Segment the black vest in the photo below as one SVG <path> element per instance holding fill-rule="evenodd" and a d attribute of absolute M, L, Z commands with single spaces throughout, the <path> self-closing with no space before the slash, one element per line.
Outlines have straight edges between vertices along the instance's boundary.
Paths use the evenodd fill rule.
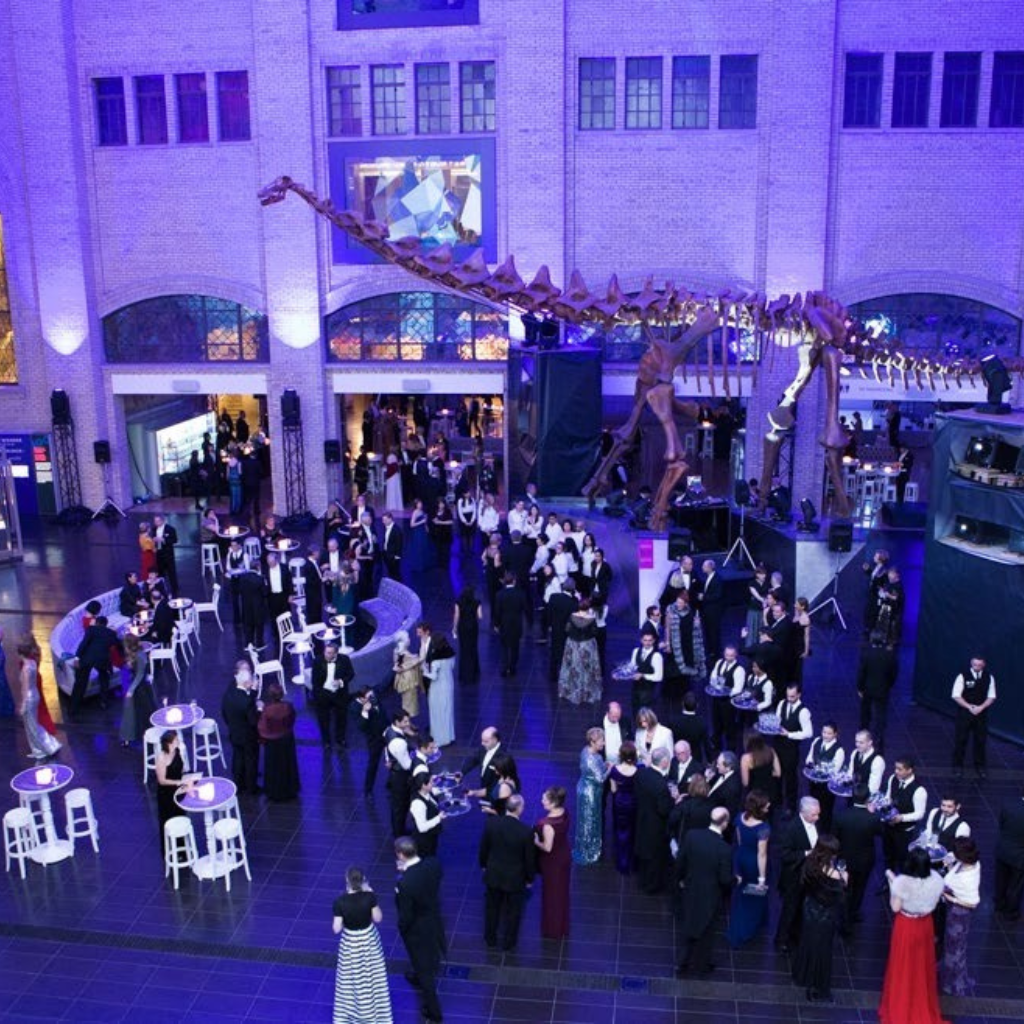
<path fill-rule="evenodd" d="M 860 752 L 856 752 L 853 757 L 851 770 L 854 783 L 859 783 L 868 784 L 870 779 L 871 769 L 874 761 L 879 755 L 873 750 L 869 756 L 864 758 Z"/>
<path fill-rule="evenodd" d="M 905 786 L 901 786 L 895 774 L 890 777 L 888 791 L 890 801 L 899 814 L 909 814 L 914 812 L 914 795 L 918 789 L 922 788 L 922 784 L 915 778 Z M 898 827 L 907 830 L 913 829 L 917 824 L 913 823 L 901 823 Z"/>
<path fill-rule="evenodd" d="M 389 748 L 392 741 L 396 738 L 403 738 L 408 745 L 407 737 L 401 731 L 394 728 L 394 726 L 388 726 L 384 733 L 385 753 L 385 761 L 389 769 L 394 772 L 400 772 L 408 775 L 409 773 L 396 761 L 392 757 Z"/>
<path fill-rule="evenodd" d="M 753 696 L 758 704 L 763 702 L 765 695 L 765 687 L 770 681 L 769 677 L 765 674 L 757 678 L 748 675 L 747 684 L 747 689 Z"/>
<path fill-rule="evenodd" d="M 780 720 L 780 725 L 782 729 L 788 732 L 793 731 L 797 731 L 801 730 L 800 713 L 803 707 L 801 700 L 792 705 L 785 701 Z"/>
<path fill-rule="evenodd" d="M 653 662 L 653 657 L 656 652 L 656 647 L 646 651 L 641 647 L 637 649 L 636 665 L 638 673 L 644 676 L 654 675 Z"/>
<path fill-rule="evenodd" d="M 415 828 L 415 818 L 410 816 L 414 826 L 417 849 L 420 856 L 432 856 L 436 855 L 442 824 L 422 832 Z M 417 794 L 412 800 L 423 805 L 425 817 L 428 822 L 438 818 L 441 812 L 435 800 Z"/>
<path fill-rule="evenodd" d="M 739 666 L 738 662 L 734 662 L 731 666 L 726 666 L 724 658 L 716 664 L 715 669 L 722 679 L 724 684 L 724 688 L 732 691 L 734 684 L 734 678 L 736 670 Z"/>
<path fill-rule="evenodd" d="M 825 751 L 821 736 L 814 738 L 811 745 L 810 752 L 811 760 L 816 763 L 833 761 L 839 749 L 838 739 L 834 741 L 830 749 Z"/>
<path fill-rule="evenodd" d="M 939 842 L 947 851 L 951 850 L 955 839 L 958 826 L 963 821 L 962 816 L 958 813 L 948 818 L 944 828 L 939 828 L 943 816 L 940 808 L 936 808 L 926 819 L 928 830 L 935 834 Z"/>
<path fill-rule="evenodd" d="M 227 566 L 228 570 L 235 571 L 245 568 L 245 561 L 246 557 L 243 551 L 238 552 L 229 552 L 227 556 Z"/>
<path fill-rule="evenodd" d="M 962 699 L 967 703 L 973 706 L 979 706 L 985 703 L 992 680 L 992 674 L 986 669 L 982 670 L 980 680 L 975 680 L 969 666 L 962 672 L 963 684 Z"/>

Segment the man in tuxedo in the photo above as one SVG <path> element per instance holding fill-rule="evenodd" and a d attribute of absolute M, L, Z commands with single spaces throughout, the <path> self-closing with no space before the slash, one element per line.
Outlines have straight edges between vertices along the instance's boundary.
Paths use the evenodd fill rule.
<path fill-rule="evenodd" d="M 484 936 L 487 948 L 496 949 L 501 926 L 501 949 L 511 951 L 516 947 L 523 908 L 536 871 L 536 863 L 533 830 L 520 820 L 524 807 L 522 795 L 514 794 L 507 799 L 505 815 L 488 815 L 479 847 L 479 861 L 486 890 Z"/>
<path fill-rule="evenodd" d="M 818 835 L 817 824 L 820 814 L 819 802 L 811 797 L 803 797 L 800 801 L 798 814 L 781 831 L 780 846 L 781 862 L 779 887 L 782 903 L 775 938 L 775 945 L 781 952 L 788 952 L 795 948 L 798 941 L 803 898 L 801 878 L 802 867 L 807 856 L 817 843 Z"/>
<path fill-rule="evenodd" d="M 99 615 L 91 625 L 87 627 L 76 651 L 77 664 L 75 670 L 75 679 L 71 696 L 70 713 L 72 717 L 77 716 L 86 693 L 92 670 L 96 670 L 98 679 L 101 708 L 106 709 L 108 705 L 108 695 L 111 667 L 111 648 L 120 648 L 120 641 L 114 631 L 109 628 L 106 616 Z"/>
<path fill-rule="evenodd" d="M 413 836 L 420 854 L 425 857 L 437 856 L 438 845 L 443 826 L 445 815 L 441 810 L 431 788 L 432 783 L 429 768 L 424 762 L 425 771 L 419 772 L 414 769 L 412 780 L 413 794 L 410 805 L 410 814 Z"/>
<path fill-rule="evenodd" d="M 258 714 L 255 702 L 254 680 L 249 662 L 243 659 L 236 662 L 234 680 L 224 695 L 221 711 L 232 749 L 232 773 L 233 779 L 240 792 L 254 794 L 258 792 L 257 779 L 258 774 L 259 740 L 257 728 Z"/>
<path fill-rule="evenodd" d="M 502 588 L 495 597 L 493 617 L 495 626 L 498 631 L 502 650 L 502 660 L 501 677 L 510 677 L 516 674 L 526 611 L 526 598 L 523 590 L 517 585 L 515 576 L 510 572 L 504 575 Z"/>
<path fill-rule="evenodd" d="M 323 747 L 329 751 L 332 741 L 332 722 L 335 743 L 340 752 L 347 748 L 347 721 L 351 697 L 350 688 L 355 673 L 348 655 L 340 655 L 337 643 L 330 642 L 324 646 L 323 657 L 315 658 L 312 670 L 312 696 Z"/>
<path fill-rule="evenodd" d="M 401 562 L 403 550 L 403 537 L 401 529 L 396 525 L 392 511 L 385 511 L 381 518 L 384 532 L 381 547 L 385 571 L 388 577 L 397 581 L 401 581 Z"/>
<path fill-rule="evenodd" d="M 266 556 L 266 596 L 268 609 L 271 619 L 276 623 L 279 616 L 290 613 L 290 603 L 294 590 L 291 573 L 287 566 L 281 564 L 280 555 L 274 551 L 269 551 Z"/>
<path fill-rule="evenodd" d="M 266 582 L 257 566 L 252 566 L 238 577 L 238 585 L 242 617 L 243 641 L 246 646 L 262 647 L 263 643 L 267 611 Z"/>
<path fill-rule="evenodd" d="M 177 622 L 176 612 L 169 605 L 166 594 L 160 587 L 154 587 L 150 592 L 150 598 L 152 602 L 153 621 L 148 634 L 148 638 L 157 643 L 169 645 L 172 641 L 175 626 Z"/>
<path fill-rule="evenodd" d="M 710 959 L 714 927 L 724 900 L 733 882 L 731 847 L 723 836 L 730 823 L 729 811 L 719 806 L 712 809 L 710 826 L 705 829 L 691 829 L 686 832 L 676 861 L 675 874 L 677 887 L 682 890 L 680 903 L 682 952 L 676 975 L 681 976 L 691 972 L 699 979 L 707 978 L 715 968 Z"/>
<path fill-rule="evenodd" d="M 693 754 L 698 760 L 706 763 L 711 761 L 714 756 L 714 750 L 711 744 L 706 723 L 697 712 L 697 696 L 691 691 L 685 694 L 682 701 L 682 714 L 666 722 L 673 734 L 674 738 L 687 741 Z"/>
<path fill-rule="evenodd" d="M 708 798 L 716 805 L 724 806 L 730 813 L 731 821 L 726 827 L 726 836 L 731 842 L 732 836 L 733 822 L 738 815 L 742 798 L 742 781 L 738 767 L 738 759 L 733 751 L 722 751 L 717 758 L 715 764 L 716 773 L 709 783 Z"/>
<path fill-rule="evenodd" d="M 364 737 L 367 745 L 367 763 L 364 778 L 363 794 L 365 799 L 372 802 L 375 782 L 385 749 L 384 735 L 389 723 L 387 715 L 380 705 L 379 699 L 374 689 L 370 687 L 364 687 L 357 691 L 349 707 L 349 713 L 354 717 L 357 727 Z"/>
<path fill-rule="evenodd" d="M 432 628 L 429 623 L 420 620 L 417 624 L 415 629 L 418 641 L 418 654 L 424 664 L 424 669 L 433 659 L 433 654 L 432 649 L 433 641 Z"/>
<path fill-rule="evenodd" d="M 897 678 L 898 662 L 895 650 L 886 645 L 884 633 L 872 631 L 869 646 L 862 655 L 858 670 L 856 686 L 860 704 L 859 729 L 871 730 L 879 750 L 883 749 L 888 713 L 889 698 Z"/>
<path fill-rule="evenodd" d="M 414 840 L 403 835 L 395 841 L 396 866 L 400 874 L 396 887 L 397 926 L 411 964 L 411 971 L 406 974 L 407 980 L 419 990 L 422 1014 L 427 1024 L 440 1024 L 443 1016 L 437 992 L 437 978 L 447 945 L 441 911 L 440 890 L 442 878 L 441 862 L 435 857 L 420 859 Z"/>
<path fill-rule="evenodd" d="M 699 603 L 699 599 L 702 589 L 702 584 L 699 576 L 695 571 L 692 556 L 685 554 L 679 557 L 677 565 L 671 570 L 659 602 L 664 617 L 665 610 L 673 603 L 680 592 L 686 592 L 690 602 L 690 606 L 696 609 Z"/>
<path fill-rule="evenodd" d="M 632 739 L 633 734 L 631 730 L 629 721 L 624 721 L 621 705 L 616 702 L 610 702 L 607 706 L 603 719 L 597 726 L 604 731 L 605 739 L 605 759 L 610 764 L 616 764 L 619 760 L 619 751 L 623 742 Z"/>
<path fill-rule="evenodd" d="M 507 549 L 503 554 L 503 559 L 509 571 L 514 577 L 516 586 L 524 597 L 524 609 L 528 627 L 533 627 L 533 607 L 530 595 L 530 578 L 533 561 L 533 554 L 528 546 L 523 542 L 522 533 L 518 530 L 510 530 L 510 543 Z"/>
<path fill-rule="evenodd" d="M 952 700 L 957 705 L 953 757 L 954 775 L 958 778 L 962 777 L 968 737 L 972 738 L 974 764 L 977 775 L 983 780 L 987 777 L 986 746 L 988 730 L 988 710 L 996 700 L 996 682 L 991 672 L 987 669 L 985 659 L 976 655 L 965 670 L 959 674 L 954 682 L 951 694 Z"/>
<path fill-rule="evenodd" d="M 378 552 L 378 540 L 372 517 L 367 511 L 359 516 L 358 525 L 354 537 L 359 574 L 357 590 L 359 601 L 371 600 L 375 592 L 374 575 Z"/>
<path fill-rule="evenodd" d="M 156 514 L 153 520 L 152 536 L 155 544 L 158 573 L 167 581 L 171 593 L 175 595 L 178 591 L 178 584 L 175 555 L 175 546 L 178 542 L 178 538 L 175 528 L 167 523 L 164 515 Z"/>
<path fill-rule="evenodd" d="M 867 808 L 870 793 L 866 783 L 855 783 L 852 794 L 852 806 L 841 810 L 835 815 L 834 832 L 840 844 L 841 853 L 847 864 L 848 880 L 845 914 L 845 928 L 847 932 L 853 924 L 861 920 L 860 910 L 867 885 L 876 862 L 876 840 L 883 834 L 883 827 L 878 817 Z"/>
<path fill-rule="evenodd" d="M 384 759 L 388 770 L 387 791 L 390 807 L 392 834 L 396 839 L 406 833 L 406 822 L 412 793 L 410 786 L 413 763 L 410 739 L 416 734 L 408 713 L 400 709 L 393 716 L 390 724 L 384 732 Z"/>
<path fill-rule="evenodd" d="M 575 585 L 571 578 L 563 582 L 561 591 L 553 594 L 548 602 L 548 614 L 551 631 L 551 640 L 549 670 L 549 677 L 552 682 L 556 681 L 561 665 L 567 637 L 567 627 L 571 616 L 578 608 L 578 602 L 575 592 Z"/>
<path fill-rule="evenodd" d="M 717 652 L 721 650 L 721 628 L 726 606 L 725 585 L 714 560 L 708 559 L 701 565 L 705 577 L 698 607 L 704 632 L 705 649 L 710 652 Z"/>
<path fill-rule="evenodd" d="M 486 797 L 499 778 L 491 766 L 494 757 L 498 752 L 502 745 L 501 737 L 497 729 L 492 726 L 484 729 L 481 734 L 481 746 L 476 752 L 465 759 L 461 767 L 461 773 L 464 783 L 466 774 L 479 767 L 480 777 L 480 788 L 475 790 L 467 790 L 467 795 L 477 797 Z"/>
<path fill-rule="evenodd" d="M 591 591 L 591 600 L 593 604 L 607 605 L 609 601 L 613 572 L 611 566 L 606 562 L 604 550 L 600 548 L 595 548 L 593 559 L 591 577 L 592 582 Z"/>
<path fill-rule="evenodd" d="M 703 771 L 702 765 L 693 757 L 690 745 L 686 740 L 677 740 L 674 746 L 674 756 L 670 764 L 668 778 L 670 784 L 675 785 L 680 793 L 685 793 L 690 779 Z"/>
<path fill-rule="evenodd" d="M 316 543 L 308 545 L 305 559 L 301 569 L 303 584 L 303 593 L 305 604 L 305 622 L 310 625 L 323 622 L 324 590 L 324 584 L 320 569 L 321 549 Z"/>
<path fill-rule="evenodd" d="M 648 629 L 652 631 L 660 643 L 661 636 L 662 620 L 662 611 L 658 605 L 651 605 L 646 608 L 644 621 L 641 625 L 641 631 Z"/>
<path fill-rule="evenodd" d="M 637 862 L 639 886 L 642 892 L 651 895 L 661 892 L 666 885 L 670 863 L 668 820 L 674 803 L 669 791 L 667 778 L 671 753 L 667 750 L 659 748 L 652 752 L 650 768 L 641 768 L 635 775 L 634 787 L 636 807 L 634 850 Z"/>
<path fill-rule="evenodd" d="M 142 593 L 137 574 L 133 570 L 125 574 L 125 582 L 119 594 L 119 611 L 122 616 L 131 619 L 138 611 L 143 600 Z"/>
<path fill-rule="evenodd" d="M 225 559 L 224 570 L 228 583 L 228 592 L 230 596 L 233 622 L 237 625 L 242 623 L 242 611 L 241 592 L 239 581 L 242 575 L 248 571 L 249 565 L 248 557 L 245 553 L 240 539 L 231 540 Z"/>
<path fill-rule="evenodd" d="M 995 852 L 995 887 L 994 896 L 996 912 L 1005 920 L 1014 922 L 1019 920 L 1021 899 L 1024 888 L 1024 797 L 1019 796 L 1003 804 L 999 816 L 999 828 Z"/>

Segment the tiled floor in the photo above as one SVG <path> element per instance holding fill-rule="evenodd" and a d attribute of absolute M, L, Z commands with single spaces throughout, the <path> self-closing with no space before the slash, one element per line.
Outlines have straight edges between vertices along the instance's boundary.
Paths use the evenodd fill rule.
<path fill-rule="evenodd" d="M 245 797 L 242 808 L 253 872 L 252 885 L 236 878 L 232 891 L 187 879 L 177 893 L 162 878 L 153 794 L 141 784 L 141 753 L 118 745 L 119 703 L 104 712 L 93 706 L 67 735 L 61 758 L 91 790 L 101 823 L 101 855 L 82 847 L 75 859 L 44 869 L 34 865 L 25 884 L 11 874 L 0 887 L 0 1018 L 12 1021 L 324 1021 L 330 1018 L 335 940 L 330 931 L 330 908 L 348 864 L 362 864 L 384 899 L 382 935 L 389 961 L 396 1022 L 417 1020 L 390 900 L 393 868 L 382 779 L 373 805 L 359 798 L 366 751 L 355 736 L 347 755 L 323 755 L 312 715 L 298 697 L 302 798 L 288 806 Z M 789 982 L 787 961 L 764 939 L 732 953 L 717 939 L 714 982 L 676 982 L 672 916 L 664 901 L 639 895 L 632 879 L 621 879 L 607 861 L 573 875 L 573 936 L 562 944 L 539 939 L 537 894 L 527 910 L 518 952 L 503 956 L 488 952 L 481 941 L 483 896 L 476 864 L 480 817 L 474 813 L 448 823 L 442 841 L 446 875 L 444 903 L 451 950 L 442 992 L 446 1020 L 698 1024 L 749 1020 L 874 1021 L 890 927 L 881 897 L 870 897 L 863 926 L 836 947 L 837 1006 L 812 1008 Z M 553 782 L 575 788 L 579 749 L 592 715 L 557 702 L 547 678 L 548 649 L 529 644 L 514 682 L 498 678 L 496 641 L 483 636 L 484 682 L 457 692 L 458 742 L 441 763 L 454 767 L 487 723 L 501 726 L 522 772 L 529 821 L 541 816 L 540 791 Z M 78 532 L 47 528 L 30 537 L 25 564 L 0 570 L 0 616 L 12 658 L 15 635 L 31 627 L 43 645 L 64 611 L 90 595 L 116 585 L 124 568 L 135 563 L 134 526 L 128 523 Z M 973 924 L 971 960 L 979 984 L 974 998 L 946 1004 L 958 1022 L 1024 1018 L 1020 932 L 994 921 L 988 894 Z M 908 705 L 915 625 L 911 611 L 890 736 L 889 751 L 913 751 L 933 797 L 949 784 L 950 720 Z M 860 624 L 836 640 L 824 629 L 815 639 L 806 692 L 812 709 L 838 717 L 848 746 L 854 727 L 853 675 Z M 966 813 L 981 843 L 990 880 L 995 807 L 1020 786 L 1020 753 L 996 741 L 989 784 L 960 784 Z M 618 522 L 596 517 L 593 525 L 619 573 L 608 651 L 612 664 L 626 656 L 634 638 L 635 569 L 630 536 Z M 229 623 L 223 636 L 207 621 L 201 654 L 186 675 L 183 695 L 216 710 L 240 644 Z M 428 619 L 447 629 L 454 590 L 477 575 L 478 556 L 469 555 L 410 582 L 424 595 Z M 179 559 L 184 593 L 201 595 L 194 518 L 176 516 L 183 542 Z M 6 779 L 29 763 L 19 723 L 0 721 L 0 772 Z M 886 537 L 916 594 L 922 547 L 912 536 Z M 853 619 L 862 604 L 860 573 L 853 569 L 843 579 L 839 596 Z M 607 696 L 624 696 L 625 687 L 611 683 Z"/>

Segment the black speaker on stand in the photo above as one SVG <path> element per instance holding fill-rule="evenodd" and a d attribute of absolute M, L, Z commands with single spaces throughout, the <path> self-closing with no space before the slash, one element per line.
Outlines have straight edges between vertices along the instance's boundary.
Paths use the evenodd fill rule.
<path fill-rule="evenodd" d="M 103 503 L 92 516 L 93 520 L 101 518 L 113 522 L 126 518 L 126 514 L 111 497 L 108 476 L 109 468 L 111 461 L 111 449 L 110 442 L 106 440 L 98 440 L 93 442 L 94 457 L 97 464 L 101 465 L 103 474 L 105 495 L 105 499 Z"/>
<path fill-rule="evenodd" d="M 286 516 L 282 525 L 288 531 L 309 530 L 317 521 L 308 510 L 307 504 L 304 457 L 304 444 L 300 398 L 294 388 L 287 388 L 281 394 L 281 406 Z"/>
<path fill-rule="evenodd" d="M 93 515 L 92 510 L 82 504 L 80 478 L 74 426 L 69 397 L 63 389 L 55 389 L 51 394 L 51 405 L 53 449 L 61 511 L 57 517 L 57 522 L 63 525 L 77 526 L 89 523 Z"/>

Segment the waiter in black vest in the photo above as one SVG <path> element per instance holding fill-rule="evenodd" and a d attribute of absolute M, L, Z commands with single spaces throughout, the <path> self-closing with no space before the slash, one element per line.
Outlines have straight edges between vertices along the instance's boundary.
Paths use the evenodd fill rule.
<path fill-rule="evenodd" d="M 952 691 L 952 699 L 957 706 L 953 758 L 954 773 L 956 778 L 962 778 L 968 736 L 973 737 L 973 755 L 976 772 L 981 779 L 986 779 L 986 745 L 988 729 L 988 709 L 996 701 L 996 685 L 994 677 L 987 669 L 985 659 L 976 655 L 971 659 L 969 668 L 956 677 Z"/>
<path fill-rule="evenodd" d="M 910 844 L 920 824 L 924 823 L 927 807 L 927 793 L 923 785 L 916 779 L 914 763 L 911 758 L 905 756 L 895 760 L 893 773 L 890 777 L 884 791 L 890 802 L 895 813 L 885 821 L 886 829 L 882 839 L 887 870 L 902 872 Z"/>
<path fill-rule="evenodd" d="M 408 713 L 400 711 L 393 716 L 391 725 L 384 732 L 385 750 L 385 762 L 388 769 L 387 788 L 388 796 L 391 807 L 391 822 L 393 835 L 396 839 L 406 834 L 406 821 L 411 800 L 410 782 L 413 765 L 409 739 L 413 734 L 413 728 Z"/>
<path fill-rule="evenodd" d="M 652 630 L 645 626 L 641 633 L 641 645 L 633 650 L 630 661 L 634 671 L 631 696 L 632 716 L 634 722 L 641 707 L 649 707 L 653 701 L 656 684 L 663 681 L 664 673 L 663 655 L 657 650 L 657 634 Z"/>
<path fill-rule="evenodd" d="M 731 700 L 743 693 L 746 682 L 746 671 L 738 660 L 738 652 L 735 646 L 725 646 L 722 657 L 716 662 L 713 668 L 710 681 L 711 685 L 723 691 L 721 696 L 710 697 L 711 709 L 711 739 L 719 751 L 734 747 L 736 727 L 736 718 Z"/>
<path fill-rule="evenodd" d="M 791 813 L 795 813 L 797 806 L 801 757 L 800 742 L 813 738 L 813 727 L 810 711 L 802 702 L 802 686 L 794 682 L 787 685 L 785 697 L 776 707 L 781 733 L 775 739 L 774 746 L 780 762 L 784 803 Z"/>

